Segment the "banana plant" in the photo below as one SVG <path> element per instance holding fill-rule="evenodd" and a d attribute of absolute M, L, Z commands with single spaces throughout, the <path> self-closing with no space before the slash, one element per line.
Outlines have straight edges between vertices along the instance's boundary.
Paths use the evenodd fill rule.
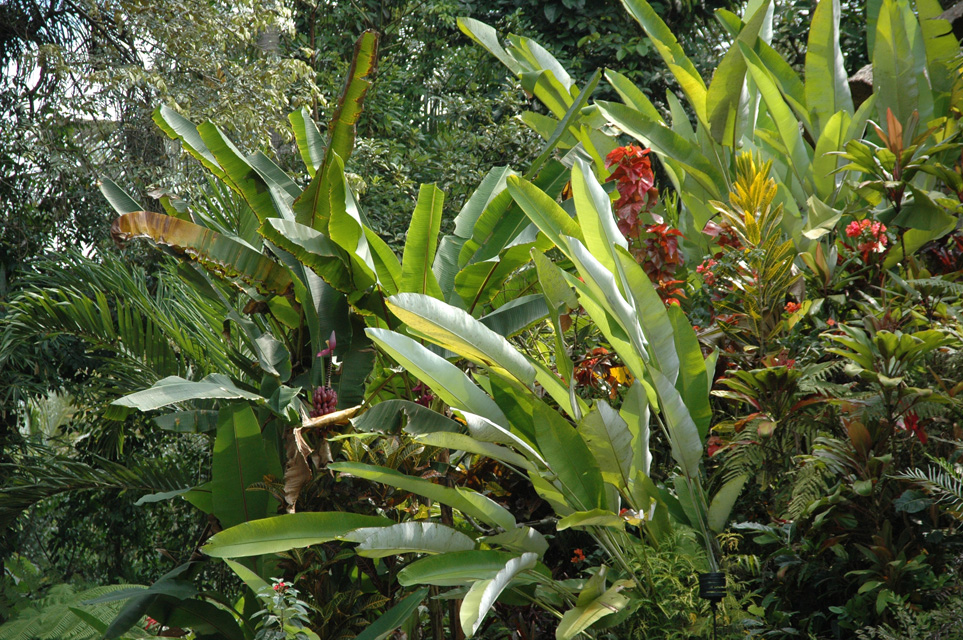
<path fill-rule="evenodd" d="M 959 99 L 953 65 L 961 50 L 947 23 L 937 18 L 943 11 L 935 0 L 914 3 L 917 14 L 906 0 L 884 0 L 867 16 L 868 52 L 874 63 L 874 93 L 861 104 L 854 103 L 839 42 L 840 1 L 824 0 L 816 5 L 810 26 L 804 73 L 801 77 L 771 46 L 773 7 L 771 0 L 749 1 L 743 18 L 721 8 L 715 14 L 733 40 L 709 82 L 702 77 L 658 14 L 646 0 L 622 0 L 626 11 L 641 25 L 677 81 L 688 104 L 688 111 L 671 91 L 665 95 L 670 117 L 666 118 L 640 88 L 616 71 L 606 69 L 604 76 L 622 102 L 598 101 L 582 110 L 581 118 L 567 124 L 565 142 L 590 150 L 603 148 L 603 133 L 609 122 L 653 150 L 659 157 L 687 212 L 679 225 L 690 249 L 705 254 L 709 240 L 700 232 L 715 213 L 706 202 L 723 199 L 734 183 L 736 150 L 747 151 L 773 163 L 777 190 L 776 201 L 785 208 L 784 231 L 796 240 L 797 250 L 812 253 L 842 212 L 858 206 L 876 206 L 878 199 L 867 203 L 855 187 L 863 178 L 858 166 L 841 162 L 852 142 L 863 138 L 871 118 L 884 123 L 890 110 L 898 122 L 907 123 L 914 112 L 932 128 L 936 146 L 955 135 L 958 125 L 949 115 Z M 511 34 L 506 48 L 491 28 L 466 18 L 459 26 L 517 75 L 524 86 L 558 118 L 563 90 L 571 80 L 555 59 L 529 40 Z M 921 204 L 908 211 L 912 250 L 951 231 L 953 224 L 929 205 L 936 177 L 917 176 L 912 187 Z M 554 123 L 547 116 L 529 116 L 525 121 L 545 137 Z M 696 115 L 694 128 L 689 113 Z"/>
<path fill-rule="evenodd" d="M 572 219 L 551 196 L 520 176 L 507 177 L 507 190 L 535 226 L 574 264 L 577 274 L 563 271 L 534 246 L 531 250 L 545 300 L 556 327 L 558 312 L 581 304 L 635 377 L 626 400 L 618 409 L 601 400 L 591 406 L 575 393 L 569 358 L 560 335 L 551 361 L 528 356 L 465 310 L 423 293 L 396 293 L 384 301 L 406 332 L 370 327 L 365 332 L 387 355 L 431 389 L 458 419 L 447 418 L 411 402 L 382 403 L 357 420 L 394 425 L 398 411 L 407 415 L 405 430 L 417 443 L 449 450 L 451 460 L 465 455 L 490 457 L 529 479 L 534 490 L 556 511 L 556 531 L 575 527 L 591 534 L 610 559 L 577 594 L 548 579 L 540 561 L 549 545 L 543 532 L 518 523 L 513 514 L 486 495 L 461 487 L 448 487 L 379 466 L 344 462 L 328 465 L 336 471 L 394 487 L 450 507 L 457 518 L 452 526 L 433 521 L 401 522 L 372 528 L 338 524 L 343 514 L 297 514 L 240 525 L 213 537 L 204 550 L 212 556 L 229 558 L 281 551 L 335 539 L 355 544 L 358 555 L 369 556 L 420 554 L 397 574 L 401 585 L 451 587 L 462 600 L 459 619 L 466 637 L 475 633 L 497 599 L 521 592 L 559 617 L 556 638 L 570 638 L 595 625 L 610 623 L 628 615 L 651 589 L 634 559 L 636 546 L 665 539 L 674 519 L 699 531 L 707 545 L 710 569 L 718 569 L 713 532 L 721 530 L 745 478 L 735 478 L 710 501 L 703 486 L 700 459 L 710 419 L 708 370 L 693 330 L 677 307 L 665 307 L 642 268 L 631 257 L 617 228 L 609 199 L 586 161 L 576 160 L 571 174 L 576 219 Z M 650 431 L 654 424 L 668 440 L 677 472 L 671 488 L 657 487 L 651 478 Z M 441 354 L 452 354 L 473 364 L 475 373 L 468 375 Z M 632 527 L 644 529 L 644 542 Z"/>

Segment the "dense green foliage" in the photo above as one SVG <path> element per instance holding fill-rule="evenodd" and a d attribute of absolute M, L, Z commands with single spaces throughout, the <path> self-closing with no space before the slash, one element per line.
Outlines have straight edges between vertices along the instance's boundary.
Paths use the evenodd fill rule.
<path fill-rule="evenodd" d="M 3 408 L 16 430 L 0 494 L 0 524 L 11 530 L 0 637 L 136 637 L 192 633 L 196 638 L 545 638 L 711 637 L 715 621 L 724 637 L 937 637 L 957 625 L 963 475 L 958 467 L 963 370 L 961 312 L 960 50 L 934 0 L 866 2 L 749 3 L 742 17 L 720 7 L 712 24 L 699 6 L 627 0 L 610 3 L 349 3 L 271 11 L 227 34 L 220 61 L 197 48 L 171 51 L 172 68 L 127 66 L 103 86 L 111 92 L 132 78 L 150 88 L 158 148 L 183 150 L 149 194 L 126 174 L 102 178 L 100 189 L 116 213 L 110 235 L 127 248 L 144 239 L 169 255 L 132 264 L 102 251 L 32 264 L 0 311 L 0 364 L 27 383 Z M 45 37 L 65 51 L 89 51 L 92 32 L 63 29 L 4 41 L 3 54 L 18 61 Z M 271 94 L 269 77 L 243 79 L 242 65 L 266 57 L 306 92 Z M 250 99 L 247 80 L 268 87 L 269 109 L 219 120 L 224 99 Z M 133 44 L 172 27 L 162 14 L 135 13 Z M 872 60 L 874 94 L 864 102 L 849 90 L 848 75 Z M 697 597 L 699 573 L 727 579 L 718 608 Z M 226 78 L 189 98 L 192 73 L 213 62 Z M 200 30 L 245 17 L 206 5 L 196 7 Z M 100 82 L 104 68 L 83 55 L 68 62 Z M 43 94 L 49 107 L 77 97 L 61 87 Z M 17 262 L 55 241 L 41 238 Z M 282 125 L 277 108 L 299 106 Z M 81 26 L 107 25 L 81 14 Z M 37 208 L 23 219 L 45 224 Z"/>

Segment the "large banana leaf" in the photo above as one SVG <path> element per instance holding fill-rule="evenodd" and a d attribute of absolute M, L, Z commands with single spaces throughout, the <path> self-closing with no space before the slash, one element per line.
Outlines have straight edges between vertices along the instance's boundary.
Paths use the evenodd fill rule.
<path fill-rule="evenodd" d="M 556 630 L 556 640 L 569 640 L 587 629 L 593 624 L 605 616 L 617 613 L 626 607 L 633 600 L 622 592 L 631 586 L 631 580 L 619 580 L 611 587 L 605 590 L 605 571 L 601 570 L 590 579 L 579 596 L 575 607 L 565 612 Z"/>
<path fill-rule="evenodd" d="M 486 496 L 462 487 L 448 487 L 420 478 L 410 476 L 389 468 L 353 462 L 341 462 L 328 465 L 330 469 L 381 483 L 423 496 L 449 506 L 471 517 L 486 523 L 491 526 L 509 530 L 514 529 L 516 525 L 514 517 L 505 509 Z"/>
<path fill-rule="evenodd" d="M 145 208 L 140 205 L 128 194 L 114 182 L 107 178 L 101 178 L 98 185 L 101 192 L 117 213 L 119 215 L 140 211 Z"/>
<path fill-rule="evenodd" d="M 214 514 L 225 529 L 241 523 L 266 517 L 268 513 L 269 495 L 266 491 L 248 491 L 251 484 L 263 481 L 269 470 L 266 443 L 262 437 L 260 424 L 249 405 L 232 404 L 220 409 L 212 463 L 212 493 Z"/>
<path fill-rule="evenodd" d="M 578 432 L 554 410 L 540 403 L 536 408 L 534 427 L 539 450 L 560 484 L 566 501 L 574 510 L 585 511 L 600 507 L 605 507 L 603 482 L 599 464 Z"/>
<path fill-rule="evenodd" d="M 301 111 L 295 111 L 288 115 L 299 151 L 308 173 L 313 179 L 324 158 L 325 146 L 320 133 L 310 113 L 306 108 L 302 107 Z"/>
<path fill-rule="evenodd" d="M 509 193 L 502 191 L 492 199 L 474 225 L 471 238 L 465 241 L 459 255 L 459 265 L 463 266 L 470 263 L 492 259 L 501 254 L 506 248 L 519 241 L 522 233 L 531 226 L 525 214 L 514 202 Z M 569 170 L 557 160 L 549 160 L 532 182 L 552 198 L 558 197 L 568 180 Z"/>
<path fill-rule="evenodd" d="M 492 300 L 501 290 L 508 279 L 521 267 L 529 261 L 529 252 L 530 244 L 519 244 L 506 249 L 499 258 L 477 262 L 465 266 L 454 278 L 454 291 L 465 304 L 467 311 L 471 314 Z"/>
<path fill-rule="evenodd" d="M 548 309 L 542 296 L 535 294 L 520 297 L 506 303 L 490 313 L 479 318 L 480 322 L 499 335 L 508 338 L 513 336 L 541 321 L 548 315 Z"/>
<path fill-rule="evenodd" d="M 199 133 L 196 125 L 171 108 L 161 104 L 154 110 L 152 118 L 156 125 L 171 138 L 180 141 L 185 150 L 216 176 L 222 179 L 226 179 L 226 172 L 219 164 L 213 153 L 209 150 Z"/>
<path fill-rule="evenodd" d="M 403 586 L 421 585 L 456 586 L 470 584 L 478 580 L 490 579 L 503 569 L 508 561 L 517 556 L 508 552 L 492 550 L 470 550 L 426 557 L 415 561 L 403 568 L 398 574 L 398 582 Z"/>
<path fill-rule="evenodd" d="M 557 246 L 564 246 L 561 237 L 568 236 L 583 239 L 581 229 L 568 213 L 559 206 L 555 199 L 530 182 L 518 176 L 511 176 L 506 181 L 507 189 L 515 201 L 534 224 Z"/>
<path fill-rule="evenodd" d="M 161 214 L 144 211 L 137 211 L 120 216 L 112 223 L 111 234 L 115 241 L 124 241 L 134 238 L 145 238 L 198 262 L 210 270 L 226 277 L 236 277 L 246 283 L 254 286 L 260 291 L 287 294 L 292 286 L 292 280 L 288 271 L 269 258 L 238 241 L 187 221 Z"/>
<path fill-rule="evenodd" d="M 460 621 L 462 629 L 466 637 L 472 637 L 499 596 L 522 572 L 534 568 L 537 560 L 536 553 L 524 553 L 521 557 L 510 559 L 499 572 L 492 578 L 474 583 L 462 602 L 460 610 Z"/>
<path fill-rule="evenodd" d="M 854 109 L 842 53 L 840 47 L 840 0 L 824 0 L 816 6 L 810 27 L 805 66 L 805 91 L 806 103 L 812 115 L 813 123 L 817 131 L 823 131 L 831 117 L 840 110 L 852 114 Z"/>
<path fill-rule="evenodd" d="M 599 262 L 612 272 L 618 271 L 614 258 L 615 247 L 628 248 L 626 237 L 618 229 L 612 210 L 611 200 L 596 178 L 589 165 L 581 160 L 577 160 L 572 170 L 572 187 L 574 203 L 585 246 Z"/>
<path fill-rule="evenodd" d="M 748 110 L 748 97 L 746 87 L 746 63 L 738 48 L 733 45 L 722 59 L 714 74 L 707 93 L 707 117 L 712 137 L 717 143 L 736 148 L 742 135 L 747 133 L 751 136 L 752 131 L 745 131 L 746 124 L 750 121 Z M 764 2 L 760 8 L 756 10 L 739 34 L 737 39 L 751 46 L 756 41 L 764 24 L 771 16 L 772 7 L 771 2 Z"/>
<path fill-rule="evenodd" d="M 894 0 L 883 0 L 876 25 L 874 47 L 872 52 L 874 93 L 878 94 L 877 107 L 880 122 L 885 121 L 887 108 L 891 109 L 899 122 L 906 123 L 914 111 L 920 111 L 921 120 L 926 123 L 928 116 L 921 107 L 924 95 L 929 96 L 929 86 L 920 86 L 920 79 L 917 73 L 917 64 L 925 64 L 925 60 L 916 60 L 904 13 L 911 11 Z"/>
<path fill-rule="evenodd" d="M 641 25 L 654 44 L 657 50 L 681 86 L 700 122 L 707 127 L 708 123 L 706 97 L 707 92 L 705 83 L 693 64 L 687 57 L 673 34 L 649 3 L 644 0 L 622 0 L 626 9 Z"/>
<path fill-rule="evenodd" d="M 493 55 L 514 73 L 519 75 L 523 68 L 520 62 L 503 48 L 499 41 L 499 35 L 492 27 L 472 18 L 458 18 L 457 23 L 461 31 L 467 36 L 479 44 Z"/>
<path fill-rule="evenodd" d="M 113 404 L 145 411 L 149 411 L 165 406 L 201 399 L 241 399 L 262 403 L 267 400 L 258 394 L 237 387 L 230 378 L 221 374 L 212 374 L 199 381 L 186 380 L 177 376 L 170 376 L 159 381 L 151 388 L 131 394 L 117 400 Z"/>
<path fill-rule="evenodd" d="M 626 423 L 615 410 L 603 401 L 598 401 L 592 411 L 579 422 L 578 431 L 591 453 L 598 462 L 603 480 L 627 493 L 633 473 L 633 434 Z"/>
<path fill-rule="evenodd" d="M 476 545 L 474 540 L 457 530 L 438 523 L 410 521 L 381 528 L 367 529 L 358 529 L 343 536 L 343 540 L 359 543 L 357 554 L 367 557 L 377 558 L 406 553 L 440 554 L 474 549 Z"/>
<path fill-rule="evenodd" d="M 371 516 L 346 512 L 306 512 L 269 517 L 237 525 L 214 535 L 202 549 L 207 555 L 220 558 L 235 558 L 282 552 L 335 540 L 356 529 L 392 525 L 392 520 L 379 516 Z"/>
<path fill-rule="evenodd" d="M 428 593 L 428 589 L 419 589 L 406 597 L 387 611 L 361 633 L 356 636 L 353 640 L 385 640 L 392 632 L 403 624 L 416 612 Z"/>
<path fill-rule="evenodd" d="M 722 486 L 713 498 L 709 507 L 708 516 L 708 524 L 711 530 L 720 534 L 724 529 L 733 507 L 744 486 L 748 476 L 741 475 L 730 480 Z"/>
<path fill-rule="evenodd" d="M 779 136 L 788 153 L 787 159 L 803 193 L 812 193 L 811 174 L 811 151 L 803 139 L 798 120 L 790 109 L 777 86 L 756 53 L 742 42 L 736 42 L 746 59 L 750 74 L 765 102 L 769 115 L 776 127 Z"/>
<path fill-rule="evenodd" d="M 481 441 L 466 434 L 453 432 L 438 431 L 413 436 L 414 441 L 430 446 L 449 449 L 453 451 L 463 451 L 487 457 L 526 470 L 535 470 L 534 464 L 527 458 L 506 447 L 490 442 Z"/>
<path fill-rule="evenodd" d="M 357 122 L 363 108 L 363 101 L 371 82 L 368 77 L 375 71 L 378 48 L 378 33 L 372 30 L 367 30 L 356 41 L 351 64 L 346 75 L 346 81 L 336 109 L 328 126 L 330 136 L 326 155 L 337 154 L 343 161 L 347 161 L 353 151 Z"/>
<path fill-rule="evenodd" d="M 402 293 L 387 299 L 388 308 L 407 325 L 409 330 L 416 335 L 424 337 L 439 345 L 503 374 L 511 376 L 525 385 L 531 385 L 535 379 L 535 372 L 527 360 L 505 339 L 465 312 L 428 296 L 416 294 Z"/>
<path fill-rule="evenodd" d="M 504 428 L 509 427 L 506 418 L 496 403 L 481 389 L 470 380 L 464 372 L 411 338 L 385 329 L 370 328 L 365 331 L 376 344 L 397 362 L 427 385 L 447 404 L 451 407 L 487 417 Z"/>
<path fill-rule="evenodd" d="M 328 222 L 328 237 L 346 252 L 354 281 L 359 289 L 365 289 L 375 283 L 377 279 L 374 260 L 371 254 L 360 210 L 345 177 L 341 157 L 335 154 L 330 161 L 331 197 L 330 216 Z"/>
<path fill-rule="evenodd" d="M 322 233 L 306 225 L 291 221 L 278 219 L 268 219 L 259 230 L 262 236 L 274 244 L 296 257 L 302 264 L 311 269 L 333 288 L 343 293 L 358 293 L 359 289 L 355 286 L 352 270 L 348 267 L 349 258 L 345 252 Z"/>
<path fill-rule="evenodd" d="M 443 299 L 443 294 L 432 270 L 440 227 L 444 197 L 443 192 L 433 185 L 422 185 L 408 231 L 402 261 L 399 291 L 426 294 L 439 299 Z"/>
<path fill-rule="evenodd" d="M 291 203 L 299 191 L 287 175 L 269 159 L 262 154 L 254 154 L 249 161 L 221 131 L 210 121 L 197 126 L 197 132 L 224 171 L 224 179 L 245 201 L 261 222 L 272 217 L 294 218 Z M 266 171 L 262 175 L 261 167 Z"/>

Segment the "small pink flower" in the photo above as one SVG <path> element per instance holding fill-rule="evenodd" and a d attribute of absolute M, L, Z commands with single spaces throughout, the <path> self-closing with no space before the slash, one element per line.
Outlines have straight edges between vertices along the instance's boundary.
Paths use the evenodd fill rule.
<path fill-rule="evenodd" d="M 335 333 L 336 332 L 332 331 L 330 338 L 326 341 L 327 347 L 318 353 L 316 357 L 322 357 L 329 356 L 333 354 L 336 348 L 336 338 Z"/>

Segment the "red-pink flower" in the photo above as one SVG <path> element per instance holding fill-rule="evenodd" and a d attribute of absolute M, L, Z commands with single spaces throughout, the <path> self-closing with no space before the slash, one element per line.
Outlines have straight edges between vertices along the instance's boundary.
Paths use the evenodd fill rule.
<path fill-rule="evenodd" d="M 336 348 L 336 336 L 334 331 L 332 331 L 330 337 L 326 342 L 327 343 L 327 347 L 318 353 L 316 357 L 322 357 L 329 356 L 333 354 Z"/>
<path fill-rule="evenodd" d="M 852 221 L 847 227 L 845 232 L 848 237 L 858 240 L 856 248 L 861 254 L 864 261 L 868 259 L 870 253 L 883 253 L 888 242 L 888 237 L 885 235 L 888 228 L 880 222 L 866 219 L 859 221 Z"/>
<path fill-rule="evenodd" d="M 926 433 L 922 426 L 919 423 L 919 416 L 914 412 L 908 412 L 902 420 L 902 425 L 905 430 L 910 431 L 915 434 L 921 443 L 925 445 L 928 438 Z"/>
<path fill-rule="evenodd" d="M 696 267 L 697 273 L 701 275 L 705 284 L 710 287 L 714 286 L 716 279 L 715 274 L 711 271 L 713 267 L 717 265 L 717 261 L 711 258 L 706 260 L 701 264 Z"/>

